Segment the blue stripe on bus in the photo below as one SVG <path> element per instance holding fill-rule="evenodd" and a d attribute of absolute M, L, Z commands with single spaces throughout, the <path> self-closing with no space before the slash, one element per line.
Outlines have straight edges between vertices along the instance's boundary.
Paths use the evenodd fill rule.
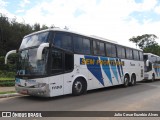
<path fill-rule="evenodd" d="M 102 73 L 101 69 L 100 64 L 99 64 L 93 63 L 95 64 L 86 64 L 89 71 L 97 78 L 100 83 L 104 86 L 104 82 L 102 78 L 104 77 L 102 77 Z M 85 56 L 85 59 L 91 59 L 95 61 L 98 61 L 100 59 L 97 57 L 89 56 Z"/>
<path fill-rule="evenodd" d="M 110 64 L 112 70 L 114 75 L 115 76 L 118 83 L 119 83 L 118 79 L 118 75 L 116 65 L 112 64 Z M 109 58 L 110 61 L 114 61 L 115 63 L 115 59 L 113 58 Z"/>
<path fill-rule="evenodd" d="M 122 74 L 123 77 L 124 74 L 122 65 L 120 65 L 121 70 Z M 121 63 L 121 59 L 119 59 L 120 63 Z"/>
<path fill-rule="evenodd" d="M 106 65 L 102 64 L 102 67 L 109 80 L 112 85 L 113 85 L 111 74 L 110 69 L 110 65 L 108 64 L 104 64 Z M 107 57 L 101 57 L 100 59 L 102 60 L 109 61 Z"/>
<path fill-rule="evenodd" d="M 119 74 L 121 80 L 122 82 L 121 76 L 122 78 L 122 70 L 119 69 L 121 69 L 120 66 L 122 65 L 117 64 L 117 66 Z M 119 59 L 116 59 L 116 62 L 120 62 Z"/>

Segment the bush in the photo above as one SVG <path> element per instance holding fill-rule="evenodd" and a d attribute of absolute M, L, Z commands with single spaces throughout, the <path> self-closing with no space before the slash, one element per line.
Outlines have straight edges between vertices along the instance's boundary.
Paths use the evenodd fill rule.
<path fill-rule="evenodd" d="M 18 55 L 13 54 L 9 56 L 8 59 L 8 63 L 6 64 L 4 64 L 5 58 L 4 56 L 0 56 L 0 70 L 6 70 L 11 72 L 15 72 L 16 70 L 16 65 L 17 63 L 16 62 L 18 58 Z"/>
<path fill-rule="evenodd" d="M 4 70 L 5 71 L 0 70 L 0 78 L 14 78 L 16 74 L 15 72 L 8 72 Z"/>
<path fill-rule="evenodd" d="M 2 87 L 6 87 L 7 85 L 7 87 L 11 86 L 15 86 L 15 81 L 7 80 L 3 81 L 0 81 L 0 86 Z"/>
<path fill-rule="evenodd" d="M 16 72 L 7 72 L 6 76 L 9 78 L 14 78 L 16 74 L 14 73 Z"/>

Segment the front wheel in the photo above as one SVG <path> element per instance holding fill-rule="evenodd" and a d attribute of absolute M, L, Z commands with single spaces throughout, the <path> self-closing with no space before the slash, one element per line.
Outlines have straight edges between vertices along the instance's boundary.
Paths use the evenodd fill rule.
<path fill-rule="evenodd" d="M 72 94 L 75 95 L 80 95 L 86 92 L 86 86 L 85 82 L 81 79 L 80 78 L 76 80 L 75 80 L 73 84 L 72 90 Z"/>
<path fill-rule="evenodd" d="M 124 78 L 124 82 L 123 86 L 126 87 L 129 85 L 129 76 L 125 75 Z"/>

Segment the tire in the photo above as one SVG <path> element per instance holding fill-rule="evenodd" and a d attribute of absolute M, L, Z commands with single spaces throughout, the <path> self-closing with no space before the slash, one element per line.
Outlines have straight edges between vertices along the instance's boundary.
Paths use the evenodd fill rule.
<path fill-rule="evenodd" d="M 129 77 L 130 76 L 126 75 L 124 77 L 124 82 L 123 86 L 126 87 L 128 87 L 129 83 Z"/>
<path fill-rule="evenodd" d="M 86 84 L 87 83 L 83 82 L 85 81 L 79 78 L 75 80 L 72 87 L 72 94 L 76 96 L 80 95 L 86 92 L 86 87 L 87 89 Z"/>
<path fill-rule="evenodd" d="M 136 77 L 137 76 L 133 75 L 132 74 L 131 79 L 130 85 L 132 86 L 136 85 Z"/>
<path fill-rule="evenodd" d="M 152 74 L 152 77 L 151 82 L 154 82 L 155 80 L 155 74 Z"/>

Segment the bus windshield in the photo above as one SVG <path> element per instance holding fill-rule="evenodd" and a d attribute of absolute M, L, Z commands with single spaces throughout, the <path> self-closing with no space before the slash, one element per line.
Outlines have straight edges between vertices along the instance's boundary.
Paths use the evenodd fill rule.
<path fill-rule="evenodd" d="M 44 33 L 40 33 L 32 35 L 25 37 L 24 38 L 22 41 L 22 43 L 20 47 L 20 49 L 22 49 L 26 48 L 40 45 L 42 43 L 46 43 L 47 41 L 48 36 L 49 32 L 42 32 Z"/>
<path fill-rule="evenodd" d="M 17 74 L 20 75 L 45 75 L 46 73 L 46 65 L 48 52 L 45 51 L 47 50 L 44 51 L 42 56 L 42 60 L 37 60 L 36 57 L 37 52 L 37 48 L 33 48 L 35 49 L 31 49 L 20 51 L 19 53 L 18 70 Z"/>

